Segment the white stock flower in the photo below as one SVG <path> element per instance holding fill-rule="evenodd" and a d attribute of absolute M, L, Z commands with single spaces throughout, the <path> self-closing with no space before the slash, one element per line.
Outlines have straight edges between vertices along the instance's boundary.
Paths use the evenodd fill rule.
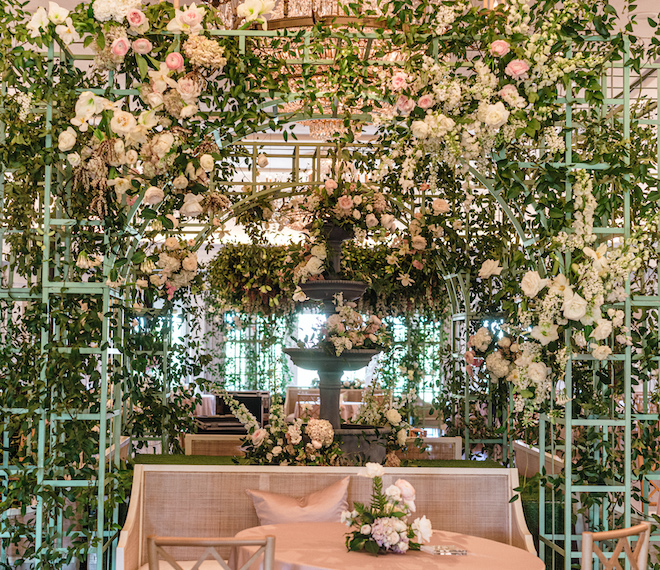
<path fill-rule="evenodd" d="M 500 275 L 503 268 L 499 266 L 499 260 L 487 259 L 489 260 L 485 260 L 480 269 L 478 274 L 479 278 L 484 279 L 488 278 L 494 275 Z"/>
<path fill-rule="evenodd" d="M 537 271 L 528 271 L 523 277 L 521 284 L 521 288 L 524 294 L 530 298 L 534 298 L 546 285 L 549 279 L 542 279 Z"/>

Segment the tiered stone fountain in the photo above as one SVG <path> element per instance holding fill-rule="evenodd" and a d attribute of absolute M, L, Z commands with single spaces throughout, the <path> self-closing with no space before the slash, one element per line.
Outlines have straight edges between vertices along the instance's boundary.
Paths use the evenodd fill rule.
<path fill-rule="evenodd" d="M 320 410 L 319 418 L 328 420 L 342 440 L 342 448 L 346 456 L 356 460 L 381 462 L 385 456 L 385 441 L 383 436 L 385 429 L 377 430 L 372 428 L 350 427 L 342 426 L 340 412 L 341 379 L 344 372 L 358 370 L 368 365 L 372 358 L 382 351 L 378 349 L 356 349 L 343 351 L 339 357 L 318 348 L 288 348 L 283 351 L 289 355 L 295 365 L 307 370 L 315 371 L 319 374 Z M 322 302 L 327 316 L 335 312 L 334 297 L 341 292 L 345 301 L 358 300 L 368 288 L 364 282 L 340 280 L 341 266 L 341 250 L 343 241 L 351 237 L 350 233 L 343 229 L 335 226 L 326 226 L 327 247 L 328 259 L 331 263 L 330 279 L 326 280 L 312 281 L 302 284 L 301 288 L 310 299 Z"/>

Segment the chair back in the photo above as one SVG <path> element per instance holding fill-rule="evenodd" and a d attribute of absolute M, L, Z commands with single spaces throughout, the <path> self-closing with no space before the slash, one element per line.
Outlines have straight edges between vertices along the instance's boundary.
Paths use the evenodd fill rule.
<path fill-rule="evenodd" d="M 223 570 L 247 570 L 263 554 L 263 570 L 274 570 L 275 536 L 268 536 L 264 539 L 242 540 L 231 538 L 176 537 L 161 537 L 152 535 L 147 538 L 148 560 L 149 570 L 160 570 L 160 560 L 165 561 L 174 570 L 185 570 L 179 563 L 164 547 L 186 547 L 199 549 L 204 548 L 203 552 L 196 560 L 192 570 L 198 570 L 207 559 L 215 560 Z M 253 547 L 258 546 L 256 551 L 245 564 L 238 568 L 234 569 L 227 564 L 217 549 L 228 547 L 236 548 L 241 547 Z"/>
<path fill-rule="evenodd" d="M 647 522 L 643 522 L 638 525 L 627 528 L 608 531 L 594 532 L 586 531 L 582 533 L 582 557 L 581 570 L 592 570 L 594 553 L 601 564 L 604 570 L 624 570 L 619 559 L 623 557 L 628 560 L 632 570 L 647 570 L 651 524 Z M 596 542 L 617 540 L 609 558 L 606 556 Z M 628 538 L 637 536 L 637 541 L 633 551 Z"/>

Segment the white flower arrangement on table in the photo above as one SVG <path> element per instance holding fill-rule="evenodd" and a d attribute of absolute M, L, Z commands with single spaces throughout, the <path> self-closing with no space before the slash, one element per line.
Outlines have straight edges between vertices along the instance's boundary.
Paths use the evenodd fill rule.
<path fill-rule="evenodd" d="M 272 395 L 269 419 L 269 425 L 261 427 L 255 417 L 244 406 L 223 390 L 220 395 L 230 408 L 233 414 L 246 428 L 247 434 L 242 446 L 247 460 L 251 463 L 273 465 L 338 465 L 342 453 L 334 437 L 334 430 L 328 420 L 310 419 L 307 423 L 301 418 L 296 418 L 292 424 L 286 421 L 280 396 Z"/>
<path fill-rule="evenodd" d="M 380 464 L 367 463 L 361 476 L 372 478 L 373 486 L 371 504 L 367 506 L 355 502 L 353 511 L 343 511 L 341 519 L 348 527 L 356 528 L 346 537 L 346 547 L 352 551 L 365 551 L 373 554 L 396 553 L 404 553 L 410 550 L 419 550 L 422 543 L 430 541 L 432 533 L 431 522 L 424 516 L 414 520 L 412 524 L 408 524 L 407 517 L 416 510 L 415 503 L 415 490 L 409 482 L 400 479 L 383 491 L 382 477 L 386 471 Z"/>

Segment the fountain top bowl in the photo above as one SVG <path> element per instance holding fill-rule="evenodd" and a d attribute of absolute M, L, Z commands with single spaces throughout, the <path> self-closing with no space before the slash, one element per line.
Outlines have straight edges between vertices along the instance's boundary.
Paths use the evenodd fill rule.
<path fill-rule="evenodd" d="M 359 349 L 345 350 L 338 356 L 329 353 L 323 349 L 319 348 L 287 348 L 283 350 L 292 360 L 295 365 L 306 370 L 319 371 L 327 370 L 332 371 L 340 370 L 347 371 L 355 371 L 367 366 L 373 357 L 382 351 L 379 349 Z"/>

